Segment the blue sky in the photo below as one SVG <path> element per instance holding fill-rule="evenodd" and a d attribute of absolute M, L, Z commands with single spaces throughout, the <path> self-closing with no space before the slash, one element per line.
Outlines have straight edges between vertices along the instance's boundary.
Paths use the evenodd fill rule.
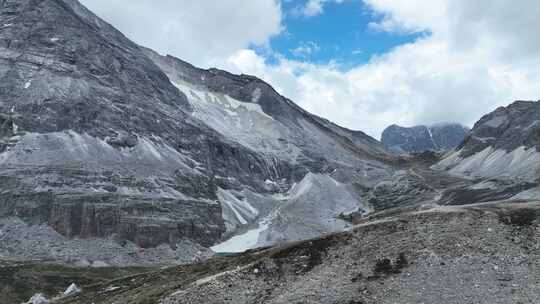
<path fill-rule="evenodd" d="M 334 63 L 341 69 L 346 70 L 367 62 L 372 56 L 386 53 L 395 47 L 407 43 L 412 42 L 418 38 L 419 34 L 403 34 L 391 33 L 370 28 L 369 24 L 381 20 L 382 16 L 372 12 L 362 0 L 347 0 L 341 3 L 331 1 L 324 3 L 324 11 L 314 16 L 304 16 L 298 11 L 305 6 L 308 0 L 282 1 L 284 32 L 270 39 L 270 47 L 274 52 L 292 60 L 322 64 Z M 266 56 L 269 63 L 275 62 L 271 56 L 261 48 L 253 48 L 261 55 Z"/>

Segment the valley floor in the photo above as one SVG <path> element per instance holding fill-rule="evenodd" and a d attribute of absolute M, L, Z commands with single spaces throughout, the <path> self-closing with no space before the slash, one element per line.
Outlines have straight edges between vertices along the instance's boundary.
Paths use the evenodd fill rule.
<path fill-rule="evenodd" d="M 389 217 L 382 217 L 359 223 L 350 231 L 278 247 L 257 250 L 229 257 L 217 257 L 199 264 L 174 267 L 130 276 L 83 287 L 82 294 L 64 299 L 58 303 L 117 303 L 162 303 L 166 304 L 195 303 L 332 303 L 339 304 L 402 303 L 535 303 L 540 296 L 540 237 L 539 233 L 540 201 L 505 201 L 461 206 L 451 206 L 397 213 Z"/>

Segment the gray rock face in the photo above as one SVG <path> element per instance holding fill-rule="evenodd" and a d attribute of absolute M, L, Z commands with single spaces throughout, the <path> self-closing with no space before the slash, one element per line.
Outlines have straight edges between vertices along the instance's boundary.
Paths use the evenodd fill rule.
<path fill-rule="evenodd" d="M 467 134 L 471 129 L 459 124 L 440 124 L 438 125 L 434 125 L 429 127 L 437 150 L 451 150 L 457 147 L 463 141 Z"/>
<path fill-rule="evenodd" d="M 521 146 L 528 148 L 534 148 L 540 152 L 540 103 L 532 101 L 517 101 L 506 107 L 501 107 L 490 113 L 484 116 L 476 123 L 464 142 L 460 147 L 462 156 L 466 157 L 481 151 L 490 146 L 496 149 L 501 149 L 505 151 L 510 152 Z"/>
<path fill-rule="evenodd" d="M 362 132 L 344 129 L 324 119 L 311 114 L 302 109 L 288 99 L 278 94 L 270 85 L 255 77 L 247 75 L 234 75 L 222 70 L 214 69 L 205 70 L 197 68 L 179 59 L 169 56 L 162 56 L 146 48 L 145 53 L 167 74 L 173 84 L 181 85 L 180 90 L 186 94 L 191 101 L 192 106 L 196 109 L 197 105 L 193 105 L 197 98 L 195 91 L 199 90 L 225 95 L 246 104 L 247 107 L 258 106 L 263 113 L 275 120 L 276 131 L 281 136 L 276 139 L 282 143 L 289 143 L 297 145 L 306 158 L 315 159 L 325 158 L 338 161 L 343 160 L 343 155 L 351 154 L 356 158 L 360 157 L 378 160 L 389 160 L 390 158 L 387 151 L 381 143 Z M 326 147 L 322 141 L 326 137 L 332 137 L 331 143 Z M 204 116 L 200 116 L 201 120 L 212 126 Z M 257 138 L 267 134 L 255 134 Z M 181 84 L 188 84 L 187 88 Z M 215 129 L 222 131 L 214 125 Z M 233 138 L 237 134 L 231 134 Z M 348 159 L 354 161 L 352 157 Z"/>
<path fill-rule="evenodd" d="M 356 189 L 369 189 L 394 173 L 390 164 L 394 159 L 379 142 L 361 132 L 348 130 L 306 112 L 255 77 L 231 74 L 217 69 L 201 70 L 173 57 L 163 57 L 135 44 L 74 0 L 5 0 L 0 2 L 0 103 L 0 218 L 19 218 L 32 225 L 48 225 L 68 241 L 72 239 L 114 239 L 120 244 L 130 242 L 141 248 L 152 248 L 165 244 L 174 249 L 178 244 L 195 243 L 208 247 L 237 231 L 259 225 L 280 201 L 276 196 L 285 196 L 295 183 L 302 181 L 309 172 L 331 177 L 337 182 L 346 182 L 339 197 L 355 197 L 358 210 L 367 206 Z M 70 260 L 87 258 L 81 248 L 72 248 L 76 255 L 57 254 L 42 258 Z M 322 217 L 315 226 L 324 227 L 329 218 Z M 24 248 L 10 248 L 11 254 L 26 252 Z M 40 244 L 48 242 L 40 236 L 34 235 Z M 238 194 L 235 199 L 218 193 Z M 266 200 L 272 204 L 262 206 Z"/>
<path fill-rule="evenodd" d="M 506 179 L 515 182 L 529 184 L 533 182 L 537 182 L 540 175 L 540 103 L 531 101 L 517 101 L 506 107 L 501 107 L 481 118 L 476 124 L 464 141 L 458 148 L 456 152 L 450 155 L 434 167 L 434 168 L 447 170 L 455 174 L 478 178 Z"/>
<path fill-rule="evenodd" d="M 468 128 L 458 124 L 439 124 L 441 125 L 428 126 L 402 127 L 395 125 L 391 125 L 383 131 L 381 139 L 382 143 L 389 149 L 395 153 L 415 153 L 427 151 L 445 151 L 453 149 L 462 142 L 469 130 Z"/>
<path fill-rule="evenodd" d="M 210 161 L 217 157 L 228 163 L 226 152 L 235 148 L 225 144 L 216 133 L 190 118 L 190 107 L 184 95 L 168 82 L 167 77 L 129 40 L 86 10 L 77 1 L 2 1 L 1 23 L 5 25 L 0 36 L 1 93 L 0 112 L 3 118 L 2 129 L 4 151 L 0 157 L 2 187 L 0 216 L 21 216 L 33 222 L 46 222 L 68 237 L 101 237 L 118 234 L 144 247 L 185 237 L 209 244 L 219 238 L 224 229 L 219 205 L 199 199 L 203 197 L 211 198 L 215 186 L 209 175 L 202 174 L 188 155 L 180 155 L 177 151 L 188 145 L 196 153 Z M 223 155 L 216 155 L 217 149 L 223 149 Z M 181 191 L 185 196 L 173 195 Z M 191 183 L 198 187 L 185 187 Z"/>

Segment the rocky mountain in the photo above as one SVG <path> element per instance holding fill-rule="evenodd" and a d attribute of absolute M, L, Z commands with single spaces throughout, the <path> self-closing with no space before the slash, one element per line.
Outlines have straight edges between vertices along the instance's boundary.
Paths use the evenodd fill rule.
<path fill-rule="evenodd" d="M 390 184 L 405 177 L 396 166 L 397 161 L 381 143 L 361 132 L 348 130 L 307 112 L 276 92 L 271 86 L 253 76 L 232 74 L 216 69 L 202 70 L 171 56 L 162 56 L 133 42 L 74 0 L 3 0 L 0 7 L 0 139 L 0 257 L 11 259 L 45 259 L 80 265 L 128 265 L 181 263 L 212 254 L 208 249 L 239 251 L 254 247 L 317 236 L 323 233 L 340 231 L 349 226 L 339 215 L 353 212 L 364 214 L 376 208 L 378 203 L 389 205 L 396 201 L 381 197 L 398 186 L 403 197 L 418 194 L 407 185 Z M 426 189 L 427 196 L 436 194 Z"/>
<path fill-rule="evenodd" d="M 467 201 L 472 201 L 496 199 L 538 199 L 540 195 L 540 171 L 538 145 L 538 136 L 540 129 L 536 127 L 540 118 L 540 103 L 531 101 L 516 101 L 508 106 L 499 108 L 481 118 L 475 125 L 462 144 L 453 152 L 431 167 L 436 170 L 443 170 L 454 176 L 468 179 L 473 184 L 459 190 L 455 189 L 447 192 L 447 197 L 452 197 L 456 200 Z"/>
<path fill-rule="evenodd" d="M 451 149 L 467 131 L 457 125 L 405 128 L 393 126 L 385 131 L 384 142 L 394 152 L 417 152 L 397 156 L 379 142 L 360 131 L 347 130 L 303 110 L 259 78 L 247 75 L 236 75 L 217 69 L 200 69 L 172 56 L 164 56 L 134 43 L 75 0 L 1 0 L 0 11 L 0 304 L 50 298 L 55 303 L 396 303 L 396 299 L 408 303 L 533 303 L 538 296 L 538 236 L 540 208 L 539 163 L 540 103 L 520 101 L 484 116 L 454 151 L 445 154 L 432 152 Z"/>
<path fill-rule="evenodd" d="M 465 177 L 449 176 L 446 172 L 428 170 L 437 157 L 427 155 L 409 158 L 394 157 L 381 143 L 359 131 L 347 130 L 305 111 L 258 78 L 247 75 L 236 75 L 217 69 L 204 70 L 171 56 L 164 56 L 136 44 L 74 0 L 6 0 L 1 3 L 0 22 L 3 26 L 0 36 L 0 220 L 0 259 L 49 260 L 78 266 L 139 265 L 183 263 L 206 258 L 216 252 L 239 252 L 252 248 L 305 239 L 350 228 L 347 219 L 391 208 L 420 205 L 437 201 L 444 205 L 468 202 L 502 198 L 531 187 L 524 185 L 499 187 L 476 185 Z M 445 133 L 432 128 L 432 134 Z"/>
<path fill-rule="evenodd" d="M 426 151 L 446 151 L 451 150 L 458 146 L 463 141 L 470 128 L 457 124 L 437 124 L 439 125 L 427 126 L 401 127 L 397 125 L 392 125 L 386 128 L 382 133 L 381 142 L 390 150 L 397 154 L 408 153 L 416 153 Z"/>
<path fill-rule="evenodd" d="M 540 171 L 540 156 L 538 152 L 540 148 L 540 103 L 532 101 L 517 101 L 506 107 L 501 107 L 481 118 L 475 125 L 463 143 L 458 147 L 457 151 L 436 166 L 440 169 L 446 169 L 453 173 L 478 178 L 500 178 L 527 181 L 537 181 Z"/>

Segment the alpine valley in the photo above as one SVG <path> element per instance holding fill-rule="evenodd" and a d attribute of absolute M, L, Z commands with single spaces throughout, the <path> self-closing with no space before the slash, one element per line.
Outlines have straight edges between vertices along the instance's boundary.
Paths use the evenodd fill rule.
<path fill-rule="evenodd" d="M 540 227 L 540 102 L 518 101 L 485 116 L 470 130 L 458 125 L 416 128 L 430 136 L 430 143 L 405 149 L 401 143 L 385 145 L 362 132 L 345 129 L 323 118 L 310 114 L 254 76 L 233 74 L 217 69 L 200 69 L 184 61 L 137 45 L 75 0 L 0 0 L 0 303 L 316 303 L 534 303 L 540 296 Z M 393 138 L 416 135 L 393 125 Z M 423 141 L 420 137 L 406 143 Z"/>

